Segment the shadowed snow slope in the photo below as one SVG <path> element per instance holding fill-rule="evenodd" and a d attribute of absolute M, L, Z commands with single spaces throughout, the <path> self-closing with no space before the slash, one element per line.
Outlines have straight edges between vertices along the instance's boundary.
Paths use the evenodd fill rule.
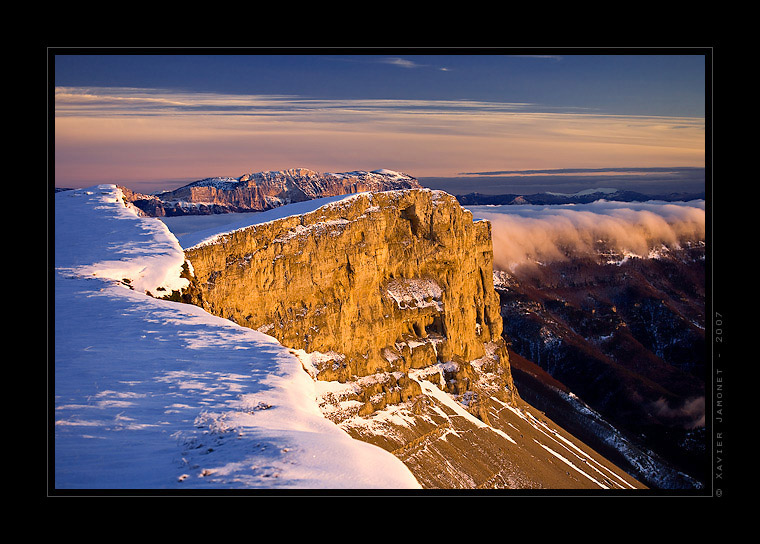
<path fill-rule="evenodd" d="M 54 490 L 75 489 L 306 488 L 416 488 L 420 486 L 402 462 L 381 448 L 357 441 L 322 416 L 316 404 L 314 384 L 295 355 L 267 335 L 210 315 L 197 307 L 151 298 L 145 291 L 157 294 L 181 287 L 185 282 L 179 275 L 185 258 L 177 240 L 158 219 L 139 217 L 125 205 L 115 185 L 102 185 L 81 190 L 60 192 L 55 195 L 55 310 L 54 411 Z"/>

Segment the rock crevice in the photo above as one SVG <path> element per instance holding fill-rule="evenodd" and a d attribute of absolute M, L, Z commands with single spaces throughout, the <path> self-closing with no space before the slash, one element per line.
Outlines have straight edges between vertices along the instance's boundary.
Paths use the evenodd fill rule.
<path fill-rule="evenodd" d="M 468 383 L 474 380 L 470 363 L 488 356 L 496 360 L 494 367 L 507 391 L 514 391 L 503 339 L 498 297 L 489 279 L 493 272 L 490 223 L 473 221 L 472 215 L 447 193 L 420 189 L 358 194 L 308 213 L 245 228 L 217 238 L 216 242 L 185 250 L 194 271 L 192 301 L 215 314 L 276 337 L 283 345 L 309 353 L 336 354 L 340 357 L 318 357 L 316 378 L 343 382 L 383 372 L 405 372 L 441 363 L 456 363 L 458 370 L 443 386 L 457 393 L 469 389 Z"/>
<path fill-rule="evenodd" d="M 355 438 L 380 446 L 403 460 L 424 488 L 518 487 L 523 488 L 562 487 L 599 488 L 598 480 L 555 460 L 545 448 L 557 451 L 576 468 L 586 462 L 588 454 L 568 445 L 571 437 L 547 431 L 546 419 L 522 401 L 514 388 L 497 295 L 493 285 L 493 259 L 490 222 L 478 221 L 450 195 L 424 188 L 356 194 L 304 214 L 287 217 L 236 230 L 184 251 L 194 270 L 190 288 L 182 294 L 183 300 L 200 306 L 210 312 L 272 336 L 298 356 L 305 370 L 315 379 L 316 401 L 323 415 Z M 637 487 L 621 475 L 619 487 Z M 620 473 L 611 466 L 608 473 Z"/>

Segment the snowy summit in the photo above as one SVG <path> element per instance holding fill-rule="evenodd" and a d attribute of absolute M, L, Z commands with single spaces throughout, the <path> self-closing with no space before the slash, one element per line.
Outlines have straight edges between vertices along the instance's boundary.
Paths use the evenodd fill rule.
<path fill-rule="evenodd" d="M 145 291 L 158 295 L 183 286 L 184 253 L 176 237 L 157 218 L 141 217 L 128 205 L 115 185 L 101 185 L 79 190 L 58 192 L 55 196 L 55 296 L 54 422 L 54 487 L 56 491 L 79 489 L 151 489 L 172 490 L 241 488 L 260 489 L 319 489 L 420 488 L 406 466 L 389 452 L 354 439 L 323 416 L 316 403 L 315 385 L 295 355 L 269 336 L 208 314 L 198 307 L 152 298 Z"/>

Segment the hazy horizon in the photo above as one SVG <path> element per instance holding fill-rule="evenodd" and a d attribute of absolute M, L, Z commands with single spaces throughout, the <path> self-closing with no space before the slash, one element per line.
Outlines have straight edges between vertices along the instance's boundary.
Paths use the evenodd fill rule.
<path fill-rule="evenodd" d="M 115 183 L 143 192 L 173 189 L 205 177 L 238 177 L 245 173 L 303 167 L 322 172 L 386 169 L 404 172 L 426 183 L 463 188 L 452 192 L 541 192 L 541 188 L 568 192 L 590 188 L 587 183 L 611 184 L 596 173 L 594 179 L 571 178 L 569 174 L 520 174 L 528 171 L 705 168 L 707 57 L 703 50 L 631 54 L 626 50 L 578 55 L 560 49 L 542 49 L 534 52 L 504 48 L 488 54 L 410 54 L 402 49 L 364 55 L 338 49 L 312 54 L 257 54 L 256 48 L 233 54 L 195 55 L 167 48 L 166 54 L 126 54 L 120 50 L 52 50 L 51 97 L 54 107 L 54 186 L 84 187 L 100 183 Z M 668 175 L 658 180 L 676 187 L 693 186 L 695 179 Z M 620 183 L 636 181 L 633 174 L 616 173 Z M 519 174 L 474 175 L 470 173 L 515 172 Z M 638 182 L 659 181 L 649 174 Z"/>
<path fill-rule="evenodd" d="M 706 191 L 705 168 L 676 167 L 671 168 L 637 169 L 603 169 L 597 172 L 584 174 L 559 171 L 555 172 L 547 171 L 540 172 L 530 171 L 509 173 L 511 175 L 490 175 L 486 173 L 447 177 L 423 177 L 417 178 L 422 186 L 431 189 L 442 190 L 454 195 L 473 193 L 492 195 L 509 194 L 533 194 L 547 192 L 566 193 L 570 194 L 593 188 L 613 188 L 621 190 L 628 190 L 650 195 L 684 192 L 685 193 L 697 193 Z M 185 180 L 141 181 L 126 182 L 112 181 L 108 182 L 147 194 L 177 189 L 188 184 L 206 178 L 199 177 Z M 58 184 L 60 188 L 82 188 L 86 185 L 72 186 Z M 405 172 L 415 177 L 412 173 Z"/>

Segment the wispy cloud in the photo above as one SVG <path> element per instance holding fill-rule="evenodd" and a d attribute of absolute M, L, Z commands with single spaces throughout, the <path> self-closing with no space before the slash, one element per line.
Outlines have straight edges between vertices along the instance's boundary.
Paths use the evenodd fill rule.
<path fill-rule="evenodd" d="M 447 72 L 451 71 L 451 67 L 428 64 L 423 64 L 403 58 L 395 57 L 381 59 L 379 62 L 381 63 L 393 65 L 408 69 L 428 68 L 432 68 L 439 71 Z"/>
<path fill-rule="evenodd" d="M 375 111 L 380 112 L 424 112 L 428 114 L 478 112 L 527 111 L 537 106 L 529 103 L 503 102 L 489 102 L 469 100 L 340 99 L 310 99 L 289 95 L 249 95 L 214 93 L 189 93 L 158 89 L 57 87 L 55 91 L 55 112 L 58 117 L 73 116 L 184 114 L 218 115 L 233 113 L 242 115 L 303 113 Z"/>
<path fill-rule="evenodd" d="M 431 68 L 442 71 L 451 71 L 451 67 L 443 66 L 436 64 L 425 64 L 414 61 L 407 58 L 399 57 L 378 57 L 370 55 L 347 57 L 336 56 L 322 57 L 323 60 L 328 60 L 334 62 L 342 62 L 368 64 L 385 64 L 407 69 Z M 426 58 L 435 58 L 435 56 L 429 56 Z"/>
<path fill-rule="evenodd" d="M 559 61 L 563 60 L 563 57 L 558 55 L 534 55 L 508 55 L 516 58 L 526 58 L 547 59 L 552 60 Z"/>
<path fill-rule="evenodd" d="M 595 174 L 599 174 L 606 175 L 611 173 L 636 175 L 652 173 L 662 174 L 663 173 L 670 173 L 675 174 L 697 170 L 703 171 L 703 168 L 675 167 L 613 167 L 609 168 L 567 168 L 532 170 L 499 170 L 483 172 L 463 172 L 459 175 L 478 176 L 493 176 L 516 175 L 525 176 L 549 174 L 550 175 L 556 175 Z"/>
<path fill-rule="evenodd" d="M 332 100 L 283 95 L 252 95 L 180 92 L 158 89 L 60 87 L 55 90 L 56 168 L 61 177 L 102 180 L 104 173 L 156 178 L 163 176 L 195 178 L 216 175 L 239 175 L 244 172 L 303 166 L 325 171 L 384 168 L 400 170 L 418 176 L 450 176 L 457 172 L 500 171 L 506 163 L 512 170 L 586 166 L 592 168 L 612 164 L 647 166 L 662 164 L 702 165 L 704 161 L 704 119 L 600 115 L 574 110 L 545 110 L 539 104 L 464 100 Z M 671 126 L 687 127 L 676 131 Z"/>
<path fill-rule="evenodd" d="M 422 65 L 406 59 L 395 57 L 381 59 L 379 62 L 393 65 L 405 68 L 418 68 L 424 66 Z"/>
<path fill-rule="evenodd" d="M 379 60 L 376 62 L 393 65 L 408 69 L 425 68 L 434 68 L 438 70 L 447 72 L 452 70 L 448 67 L 428 64 L 423 64 L 405 58 L 397 57 L 387 57 Z M 563 60 L 563 57 L 558 55 L 548 55 L 535 54 L 531 55 L 505 55 L 514 58 L 537 59 L 548 60 L 558 62 Z"/>

